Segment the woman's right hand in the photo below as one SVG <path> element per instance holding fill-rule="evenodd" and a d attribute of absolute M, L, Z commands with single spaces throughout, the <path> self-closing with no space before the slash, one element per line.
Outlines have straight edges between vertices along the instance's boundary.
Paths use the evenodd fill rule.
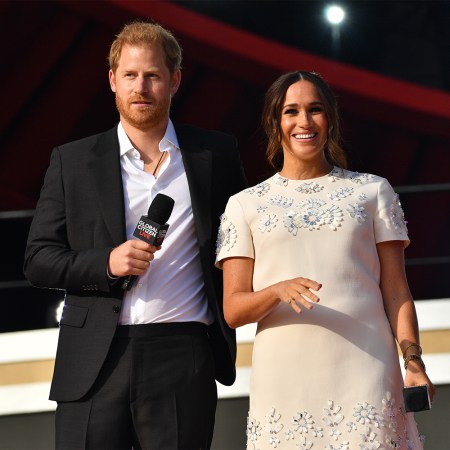
<path fill-rule="evenodd" d="M 268 315 L 282 301 L 289 304 L 296 313 L 301 313 L 302 308 L 311 309 L 314 303 L 318 302 L 319 298 L 313 291 L 319 291 L 322 285 L 315 281 L 301 277 L 279 282 L 257 291 L 253 290 L 254 259 L 245 257 L 235 257 L 223 259 L 224 292 L 223 306 L 225 320 L 232 329 L 250 323 L 258 322 Z"/>
<path fill-rule="evenodd" d="M 281 301 L 289 304 L 294 311 L 298 313 L 302 312 L 301 306 L 309 310 L 313 309 L 313 303 L 318 303 L 320 299 L 313 291 L 317 292 L 321 289 L 322 284 L 307 278 L 300 277 L 289 280 L 286 280 L 275 284 L 273 287 L 276 297 Z"/>

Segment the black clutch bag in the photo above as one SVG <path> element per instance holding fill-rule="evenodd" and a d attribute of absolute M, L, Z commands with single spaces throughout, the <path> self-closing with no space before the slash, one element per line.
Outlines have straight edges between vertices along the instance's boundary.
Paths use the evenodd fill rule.
<path fill-rule="evenodd" d="M 405 410 L 407 412 L 416 412 L 423 411 L 431 409 L 431 404 L 429 394 L 428 385 L 421 385 L 417 386 L 407 387 L 403 388 L 403 394 Z"/>

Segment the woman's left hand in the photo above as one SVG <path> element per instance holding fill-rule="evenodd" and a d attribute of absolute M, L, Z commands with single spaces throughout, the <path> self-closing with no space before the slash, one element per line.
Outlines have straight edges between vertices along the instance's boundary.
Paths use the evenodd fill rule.
<path fill-rule="evenodd" d="M 435 393 L 435 388 L 433 384 L 430 380 L 424 369 L 421 364 L 417 361 L 409 361 L 406 371 L 405 379 L 404 383 L 406 387 L 421 385 L 428 385 L 429 390 L 430 400 L 432 403 Z"/>

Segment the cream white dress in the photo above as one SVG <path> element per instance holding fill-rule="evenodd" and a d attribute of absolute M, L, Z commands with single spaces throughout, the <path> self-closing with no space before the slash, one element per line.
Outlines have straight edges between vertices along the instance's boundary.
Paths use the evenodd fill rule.
<path fill-rule="evenodd" d="M 399 199 L 388 182 L 382 177 L 334 168 L 328 175 L 310 180 L 289 180 L 277 174 L 265 181 L 231 197 L 222 218 L 217 245 L 217 266 L 226 257 L 248 257 L 254 259 L 253 289 L 257 291 L 276 282 L 301 276 L 320 282 L 323 286 L 319 293 L 320 303 L 298 316 L 287 303 L 281 303 L 258 324 L 254 343 L 247 434 L 247 449 L 323 449 L 330 450 L 419 449 L 423 448 L 412 413 L 404 413 L 402 394 L 403 382 L 397 349 L 384 309 L 379 285 L 380 267 L 376 244 L 383 241 L 400 240 L 409 245 L 406 225 Z"/>

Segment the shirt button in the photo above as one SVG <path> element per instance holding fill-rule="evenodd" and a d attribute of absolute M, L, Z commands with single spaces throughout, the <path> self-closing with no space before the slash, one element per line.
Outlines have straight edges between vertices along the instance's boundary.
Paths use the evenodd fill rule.
<path fill-rule="evenodd" d="M 114 305 L 113 308 L 113 312 L 117 314 L 118 313 L 120 312 L 120 307 L 118 305 Z"/>

